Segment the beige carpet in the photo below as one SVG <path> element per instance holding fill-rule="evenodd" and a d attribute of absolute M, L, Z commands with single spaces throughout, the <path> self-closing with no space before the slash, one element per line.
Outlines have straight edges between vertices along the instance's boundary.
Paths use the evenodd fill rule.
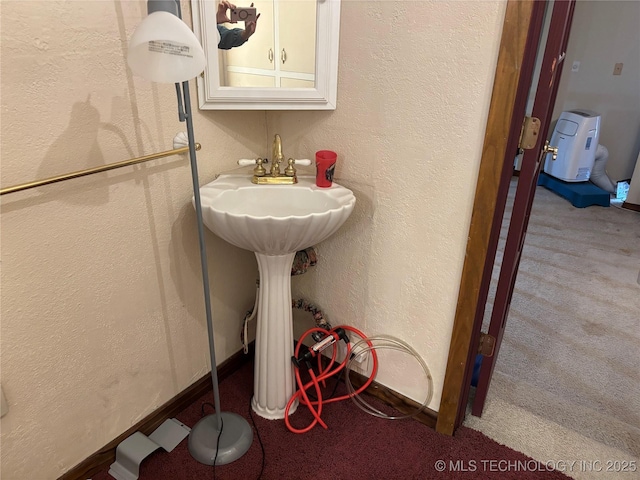
<path fill-rule="evenodd" d="M 640 214 L 619 208 L 594 206 L 580 209 L 543 187 L 538 186 L 505 333 L 483 416 L 479 419 L 468 414 L 465 425 L 540 461 L 576 460 L 580 462 L 596 462 L 593 468 L 580 463 L 565 467 L 567 474 L 575 478 L 640 478 L 640 301 Z M 611 463 L 611 472 L 607 472 L 607 460 L 636 462 L 636 473 L 621 473 L 622 463 Z M 516 184 L 513 180 L 505 219 L 509 218 Z M 496 264 L 500 262 L 506 231 L 505 221 Z M 495 288 L 492 284 L 485 317 L 487 323 Z M 494 284 L 497 280 L 498 268 L 494 268 Z"/>

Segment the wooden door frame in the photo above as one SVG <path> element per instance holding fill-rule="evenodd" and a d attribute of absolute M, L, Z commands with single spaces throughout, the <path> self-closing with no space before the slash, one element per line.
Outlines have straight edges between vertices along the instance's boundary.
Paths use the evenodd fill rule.
<path fill-rule="evenodd" d="M 509 157 L 507 153 L 512 121 L 516 115 L 524 116 L 523 93 L 526 99 L 531 82 L 531 76 L 539 39 L 533 30 L 539 27 L 540 8 L 544 9 L 546 3 L 538 0 L 507 0 L 506 10 L 480 164 L 461 280 L 441 400 L 436 427 L 438 432 L 451 436 L 463 419 L 478 341 L 479 331 L 476 315 L 478 308 L 485 308 L 481 305 L 483 273 L 491 248 L 493 218 L 500 208 L 498 200 L 503 173 L 513 167 L 506 164 Z"/>

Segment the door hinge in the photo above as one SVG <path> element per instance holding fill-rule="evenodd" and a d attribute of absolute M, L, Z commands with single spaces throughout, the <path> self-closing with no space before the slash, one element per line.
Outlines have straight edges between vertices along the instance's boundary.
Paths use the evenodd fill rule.
<path fill-rule="evenodd" d="M 534 148 L 537 142 L 539 132 L 541 123 L 539 119 L 535 117 L 525 117 L 523 122 L 519 141 L 518 148 L 522 150 L 530 149 Z"/>
<path fill-rule="evenodd" d="M 478 349 L 478 353 L 486 357 L 490 357 L 493 356 L 496 342 L 496 338 L 481 331 Z"/>

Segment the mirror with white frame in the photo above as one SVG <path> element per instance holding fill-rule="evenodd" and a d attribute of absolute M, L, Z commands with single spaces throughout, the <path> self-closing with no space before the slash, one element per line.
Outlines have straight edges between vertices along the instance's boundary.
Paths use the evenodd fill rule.
<path fill-rule="evenodd" d="M 202 44 L 207 60 L 207 68 L 197 79 L 199 107 L 205 110 L 330 110 L 336 109 L 338 51 L 340 23 L 340 0 L 252 0 L 259 16 L 255 32 L 244 45 L 227 50 L 218 49 L 218 27 L 216 21 L 218 0 L 191 0 L 194 32 Z M 244 28 L 243 21 L 236 24 L 223 24 L 228 28 Z M 248 7 L 252 2 L 247 0 L 247 5 L 241 5 L 236 1 L 237 8 Z"/>

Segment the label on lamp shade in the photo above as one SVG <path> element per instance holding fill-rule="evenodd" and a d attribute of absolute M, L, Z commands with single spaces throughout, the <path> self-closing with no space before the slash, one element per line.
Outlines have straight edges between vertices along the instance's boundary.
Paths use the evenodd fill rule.
<path fill-rule="evenodd" d="M 158 41 L 150 40 L 148 44 L 149 51 L 159 53 L 180 56 L 184 57 L 193 58 L 190 47 L 186 45 L 179 44 L 173 43 L 166 41 Z"/>
<path fill-rule="evenodd" d="M 162 83 L 175 83 L 193 79 L 203 71 L 206 65 L 206 60 L 204 52 L 195 35 L 185 23 L 176 16 L 164 11 L 156 11 L 147 16 L 134 32 L 129 43 L 127 62 L 133 73 L 150 81 Z"/>

